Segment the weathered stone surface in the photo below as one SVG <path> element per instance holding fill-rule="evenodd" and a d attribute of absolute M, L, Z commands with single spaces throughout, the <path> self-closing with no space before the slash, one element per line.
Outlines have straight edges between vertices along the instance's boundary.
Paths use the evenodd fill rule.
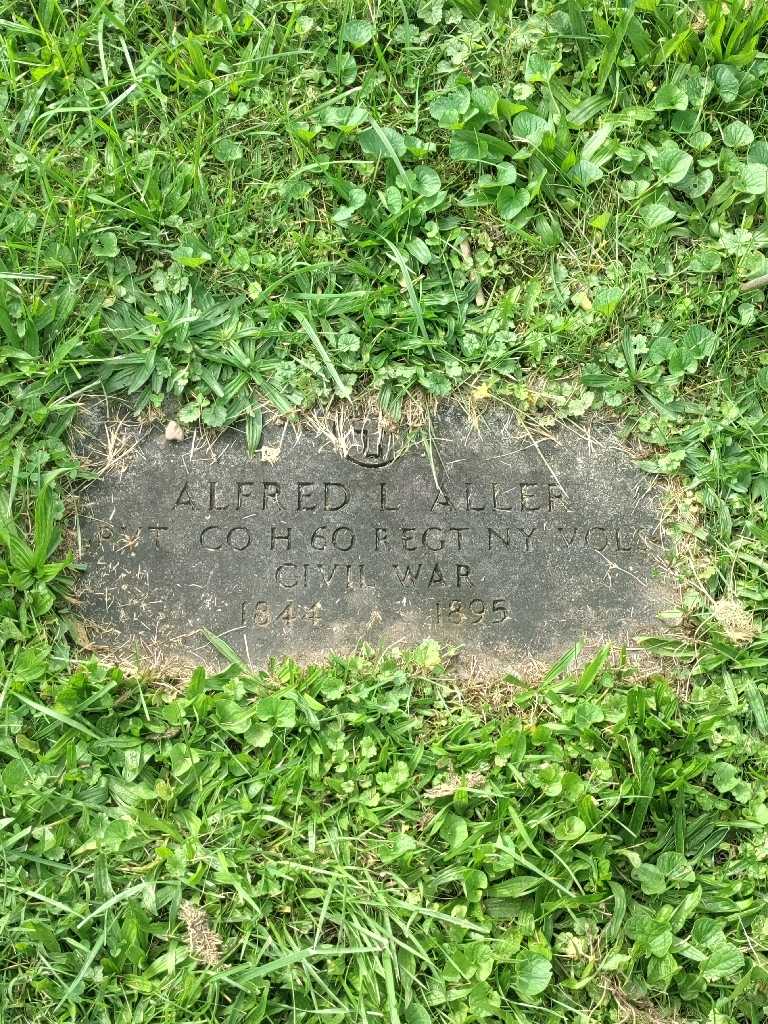
<path fill-rule="evenodd" d="M 361 642 L 408 645 L 429 637 L 457 645 L 490 664 L 557 655 L 576 639 L 624 641 L 660 626 L 655 614 L 675 603 L 675 589 L 665 571 L 659 497 L 608 426 L 563 425 L 550 438 L 530 438 L 499 410 L 471 423 L 458 406 L 447 403 L 432 423 L 429 443 L 383 433 L 377 420 L 359 421 L 339 434 L 274 425 L 265 429 L 261 457 L 249 458 L 241 434 L 229 431 L 212 444 L 198 435 L 173 444 L 166 440 L 162 423 L 150 429 L 95 427 L 89 446 L 111 451 L 115 465 L 82 493 L 79 521 L 80 559 L 90 565 L 82 580 L 81 612 L 92 639 L 125 656 L 135 651 L 144 660 L 216 659 L 200 628 L 219 635 L 256 666 L 274 654 L 308 661 L 330 650 L 349 652 Z"/>

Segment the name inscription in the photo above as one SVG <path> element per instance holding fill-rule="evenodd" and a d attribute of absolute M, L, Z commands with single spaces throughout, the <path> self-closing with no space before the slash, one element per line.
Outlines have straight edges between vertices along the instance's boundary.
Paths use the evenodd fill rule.
<path fill-rule="evenodd" d="M 461 413 L 449 406 L 430 459 L 420 444 L 390 456 L 396 445 L 388 440 L 384 459 L 380 431 L 364 431 L 364 450 L 345 451 L 306 434 L 285 442 L 276 465 L 248 459 L 235 439 L 227 438 L 206 458 L 196 459 L 187 445 L 168 445 L 152 432 L 140 442 L 140 458 L 120 478 L 103 480 L 88 490 L 81 527 L 89 570 L 84 602 L 92 619 L 116 629 L 124 642 L 160 643 L 184 637 L 188 650 L 199 650 L 201 626 L 224 637 L 234 647 L 257 662 L 274 653 L 299 657 L 332 649 L 349 650 L 361 641 L 413 644 L 429 636 L 478 648 L 476 653 L 550 652 L 582 635 L 625 637 L 634 626 L 647 627 L 669 598 L 657 581 L 662 549 L 658 515 L 647 483 L 608 431 L 599 445 L 557 439 L 533 445 L 507 427 L 471 432 Z"/>

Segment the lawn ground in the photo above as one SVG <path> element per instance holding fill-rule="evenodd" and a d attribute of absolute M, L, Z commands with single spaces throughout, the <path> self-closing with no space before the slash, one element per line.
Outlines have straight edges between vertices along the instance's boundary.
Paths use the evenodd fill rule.
<path fill-rule="evenodd" d="M 7 1024 L 196 1024 L 200 1022 L 468 1022 L 761 1021 L 768 991 L 768 683 L 766 326 L 768 151 L 768 4 L 648 0 L 293 2 L 11 3 L 0 2 L 0 1017 Z M 257 675 L 238 668 L 173 682 L 124 672 L 79 646 L 71 593 L 75 569 L 62 554 L 66 494 L 81 474 L 66 433 L 78 406 L 91 395 L 127 395 L 139 413 L 174 400 L 183 429 L 237 427 L 256 452 L 264 416 L 295 416 L 364 395 L 397 420 L 406 403 L 457 392 L 479 408 L 496 401 L 532 424 L 618 411 L 626 433 L 646 447 L 643 468 L 667 480 L 679 498 L 675 539 L 684 597 L 669 617 L 679 635 L 646 642 L 661 668 L 643 675 L 606 649 L 584 665 L 566 656 L 529 689 L 512 676 L 481 694 L 461 693 L 430 642 L 399 656 L 365 654 L 301 671 L 291 662 Z"/>

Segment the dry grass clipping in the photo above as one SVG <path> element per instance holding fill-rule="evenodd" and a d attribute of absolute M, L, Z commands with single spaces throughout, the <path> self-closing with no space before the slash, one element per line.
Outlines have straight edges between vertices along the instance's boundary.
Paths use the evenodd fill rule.
<path fill-rule="evenodd" d="M 723 598 L 713 603 L 712 612 L 714 618 L 729 641 L 736 643 L 743 642 L 748 642 L 754 639 L 758 631 L 750 611 L 734 598 Z"/>
<path fill-rule="evenodd" d="M 612 997 L 616 1005 L 619 1024 L 686 1024 L 686 1019 L 679 1016 L 673 1012 L 669 1015 L 654 1006 L 651 1002 L 644 1000 L 640 1002 L 632 1000 L 616 981 L 607 981 L 603 983 L 605 991 Z"/>
<path fill-rule="evenodd" d="M 475 771 L 468 774 L 464 781 L 457 774 L 451 774 L 441 783 L 425 791 L 425 796 L 430 799 L 436 799 L 448 796 L 452 796 L 461 789 L 480 789 L 485 785 L 486 777 L 484 773 Z"/>
<path fill-rule="evenodd" d="M 221 963 L 221 952 L 222 940 L 220 936 L 210 928 L 207 914 L 204 910 L 189 902 L 183 902 L 180 908 L 179 915 L 187 928 L 186 942 L 191 955 L 209 967 L 215 967 Z"/>

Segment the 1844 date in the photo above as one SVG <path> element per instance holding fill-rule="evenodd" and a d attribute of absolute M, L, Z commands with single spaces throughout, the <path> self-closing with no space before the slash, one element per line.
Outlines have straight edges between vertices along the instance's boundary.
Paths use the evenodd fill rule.
<path fill-rule="evenodd" d="M 272 603 L 264 600 L 241 602 L 241 626 L 269 627 L 273 626 L 289 628 L 300 623 L 308 623 L 314 626 L 321 625 L 321 603 L 316 602 L 309 606 L 299 604 L 293 601 Z"/>

